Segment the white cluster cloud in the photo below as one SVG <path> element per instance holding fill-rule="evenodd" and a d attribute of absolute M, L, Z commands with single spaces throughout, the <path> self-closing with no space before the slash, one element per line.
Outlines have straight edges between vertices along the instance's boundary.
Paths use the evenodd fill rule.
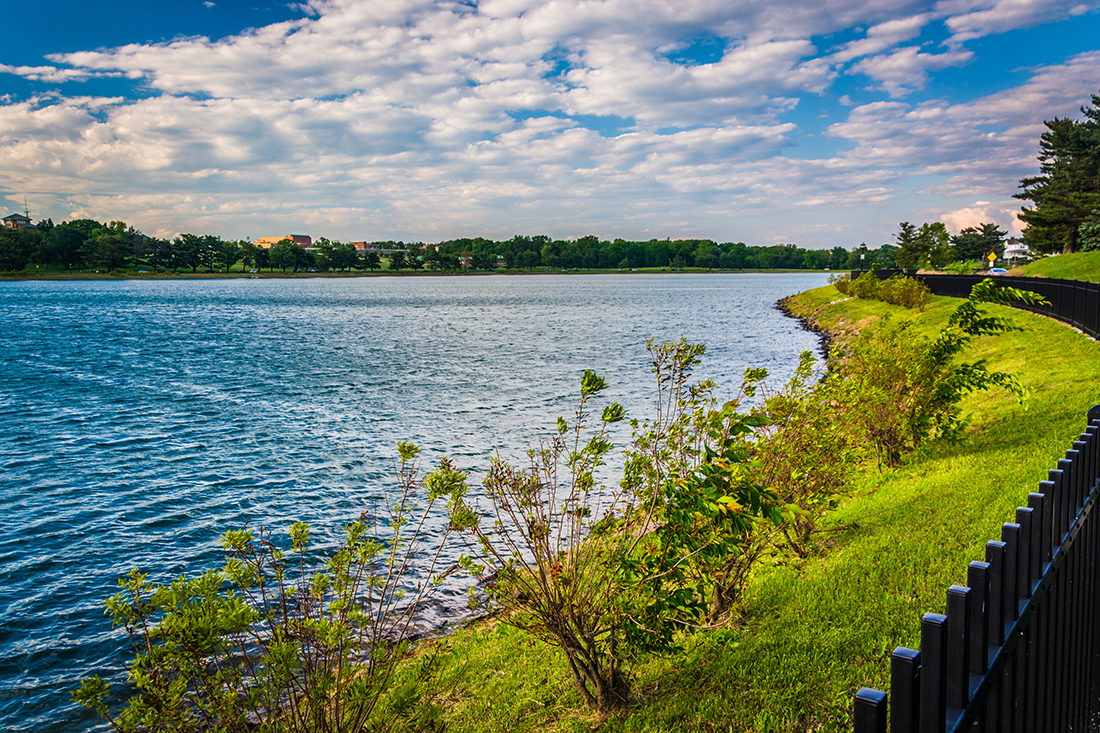
<path fill-rule="evenodd" d="M 952 30 L 953 40 L 960 42 L 1021 28 L 1068 19 L 1097 9 L 1100 5 L 1099 0 L 1072 0 L 1068 2 L 1045 0 L 994 0 L 987 2 L 963 2 L 955 3 L 948 0 L 944 5 L 949 14 L 945 24 Z M 958 4 L 957 8 L 949 7 Z"/>
<path fill-rule="evenodd" d="M 921 53 L 918 48 L 910 46 L 899 49 L 891 53 L 883 54 L 862 60 L 852 67 L 854 71 L 866 74 L 879 82 L 879 86 L 893 97 L 903 96 L 915 89 L 923 89 L 926 83 L 929 71 L 940 70 L 954 66 L 964 66 L 974 55 L 968 50 L 957 50 L 938 53 Z"/>
<path fill-rule="evenodd" d="M 1019 209 L 1018 201 L 1010 200 L 994 202 L 978 201 L 972 205 L 948 212 L 940 216 L 940 221 L 944 222 L 950 230 L 957 232 L 967 227 L 979 227 L 982 223 L 994 221 L 1001 222 L 1006 220 L 1010 223 L 1003 229 L 1011 235 L 1019 235 L 1025 226 L 1018 218 Z"/>
<path fill-rule="evenodd" d="M 55 83 L 74 81 L 83 81 L 98 76 L 122 76 L 121 72 L 104 72 L 98 73 L 82 68 L 62 68 L 55 66 L 15 66 L 0 64 L 0 74 L 10 74 L 20 76 L 33 81 Z"/>
<path fill-rule="evenodd" d="M 68 97 L 52 91 L 0 104 L 0 173 L 13 197 L 27 192 L 68 214 L 127 219 L 153 233 L 204 229 L 235 237 L 312 225 L 328 236 L 434 238 L 474 233 L 507 236 L 518 231 L 634 237 L 645 231 L 750 239 L 805 237 L 804 245 L 832 245 L 859 232 L 860 221 L 840 221 L 860 206 L 892 212 L 901 196 L 919 195 L 926 205 L 962 210 L 961 197 L 1005 198 L 1005 187 L 1030 170 L 1043 115 L 1071 113 L 1097 86 L 1100 58 L 1090 53 L 1030 71 L 1024 84 L 975 101 L 909 100 L 936 71 L 972 61 L 966 40 L 1088 12 L 1100 1 L 946 0 L 942 2 L 823 0 L 819 3 L 706 0 L 673 4 L 655 0 L 490 0 L 475 4 L 426 0 L 309 0 L 301 17 L 216 41 L 194 38 L 50 56 L 53 66 L 0 68 L 45 86 L 106 76 L 134 79 L 141 92 L 129 98 Z M 868 79 L 872 102 L 856 103 L 817 138 L 800 108 L 834 99 L 839 80 Z M 717 54 L 693 60 L 693 50 L 708 44 Z M 811 142 L 825 153 L 798 155 Z M 920 39 L 939 32 L 939 44 Z"/>

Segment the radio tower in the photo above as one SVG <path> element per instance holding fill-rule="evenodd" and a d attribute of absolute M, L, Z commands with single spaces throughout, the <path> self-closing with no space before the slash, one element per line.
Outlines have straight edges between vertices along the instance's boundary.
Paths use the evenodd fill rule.
<path fill-rule="evenodd" d="M 25 194 L 24 199 L 24 205 L 25 215 L 29 220 L 29 209 L 27 203 L 27 198 Z"/>

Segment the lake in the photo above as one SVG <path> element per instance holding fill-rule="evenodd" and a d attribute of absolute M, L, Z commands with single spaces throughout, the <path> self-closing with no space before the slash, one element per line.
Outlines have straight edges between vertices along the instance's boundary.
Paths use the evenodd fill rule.
<path fill-rule="evenodd" d="M 779 297 L 826 284 L 826 273 L 800 274 L 661 274 L 146 281 L 0 282 L 0 494 L 8 524 L 0 540 L 0 730 L 44 732 L 94 730 L 100 721 L 70 702 L 69 692 L 90 673 L 121 680 L 115 659 L 128 659 L 126 640 L 103 613 L 103 601 L 117 590 L 116 579 L 136 566 L 158 581 L 212 567 L 220 561 L 219 535 L 248 521 L 284 532 L 295 519 L 311 522 L 318 545 L 332 544 L 343 522 L 351 521 L 391 486 L 397 440 L 420 444 L 425 469 L 445 454 L 471 473 L 473 493 L 491 454 L 516 459 L 574 409 L 581 371 L 593 368 L 611 384 L 604 397 L 622 402 L 633 416 L 648 418 L 653 391 L 644 339 L 687 339 L 709 347 L 696 377 L 718 380 L 721 396 L 733 396 L 747 367 L 766 367 L 777 384 L 792 375 L 800 351 L 818 348 L 818 339 L 773 307 Z M 441 620 L 462 607 L 461 588 L 447 588 L 437 612 Z"/>

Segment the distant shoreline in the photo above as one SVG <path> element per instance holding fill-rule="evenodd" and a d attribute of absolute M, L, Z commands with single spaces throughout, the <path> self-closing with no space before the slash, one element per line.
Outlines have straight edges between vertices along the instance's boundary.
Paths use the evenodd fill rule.
<path fill-rule="evenodd" d="M 73 281 L 96 280 L 120 281 L 125 280 L 205 280 L 238 279 L 296 279 L 329 278 L 346 279 L 388 277 L 481 277 L 495 275 L 517 276 L 594 275 L 644 274 L 657 275 L 684 274 L 754 274 L 813 273 L 824 274 L 832 270 L 786 269 L 716 270 L 696 268 L 673 270 L 666 268 L 639 268 L 628 270 L 609 269 L 537 270 L 514 270 L 461 272 L 447 271 L 437 271 L 321 272 L 282 272 L 178 273 L 140 273 L 128 272 L 102 273 L 86 272 L 0 273 L 0 281 Z"/>

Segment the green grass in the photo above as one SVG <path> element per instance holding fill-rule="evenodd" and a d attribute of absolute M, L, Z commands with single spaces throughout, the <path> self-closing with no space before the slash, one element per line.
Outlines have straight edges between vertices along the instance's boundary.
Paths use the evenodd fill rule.
<path fill-rule="evenodd" d="M 1056 255 L 1037 260 L 1022 267 L 1023 274 L 1031 276 L 1068 279 L 1092 282 L 1100 282 L 1100 251 L 1092 251 L 1069 254 Z"/>
<path fill-rule="evenodd" d="M 1002 391 L 971 395 L 964 406 L 974 417 L 967 442 L 957 445 L 932 444 L 900 468 L 880 474 L 870 465 L 863 467 L 840 507 L 823 522 L 818 554 L 803 562 L 781 557 L 757 573 L 748 596 L 743 619 L 736 627 L 701 634 L 686 640 L 683 654 L 642 660 L 634 669 L 638 703 L 626 713 L 601 721 L 590 717 L 573 690 L 562 656 L 505 624 L 480 622 L 439 642 L 449 731 L 680 731 L 794 731 L 847 729 L 852 694 L 862 685 L 887 686 L 890 651 L 897 645 L 917 646 L 922 612 L 943 610 L 947 586 L 965 582 L 967 562 L 983 558 L 985 541 L 999 537 L 999 530 L 1084 427 L 1086 409 L 1100 400 L 1100 345 L 1052 320 L 1005 309 L 1026 331 L 977 340 L 969 357 L 989 359 L 992 368 L 1014 372 L 1032 395 L 1023 405 Z M 915 319 L 928 335 L 937 332 L 960 301 L 935 296 L 923 315 L 872 301 L 846 300 L 830 285 L 795 297 L 795 309 L 831 329 L 856 326 L 884 315 Z"/>

